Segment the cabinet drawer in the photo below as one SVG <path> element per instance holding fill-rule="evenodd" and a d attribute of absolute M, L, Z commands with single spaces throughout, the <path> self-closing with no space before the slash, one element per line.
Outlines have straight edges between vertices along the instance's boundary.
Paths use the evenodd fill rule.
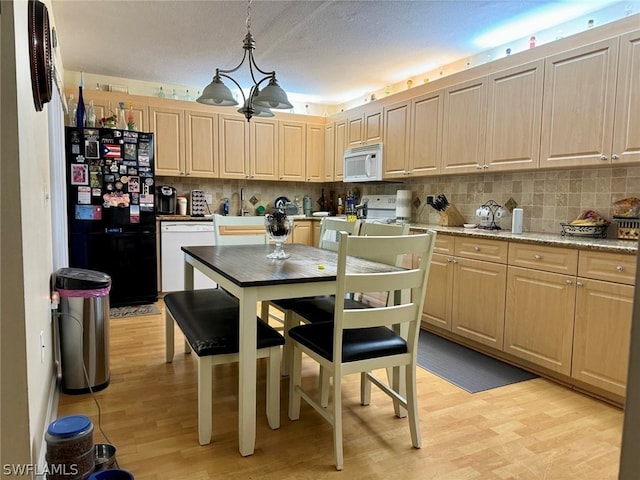
<path fill-rule="evenodd" d="M 480 239 L 465 237 L 455 237 L 455 255 L 462 257 L 487 261 L 506 264 L 508 256 L 508 242 L 504 241 Z"/>
<path fill-rule="evenodd" d="M 579 258 L 578 276 L 583 277 L 631 285 L 635 285 L 636 269 L 636 255 L 631 255 L 590 251 L 580 251 Z"/>
<path fill-rule="evenodd" d="M 575 276 L 577 271 L 578 255 L 578 251 L 565 248 L 543 246 L 523 244 L 511 243 L 509 249 L 509 265 L 522 267 Z"/>
<path fill-rule="evenodd" d="M 454 237 L 438 233 L 436 237 L 434 248 L 434 253 L 445 255 L 454 255 Z"/>

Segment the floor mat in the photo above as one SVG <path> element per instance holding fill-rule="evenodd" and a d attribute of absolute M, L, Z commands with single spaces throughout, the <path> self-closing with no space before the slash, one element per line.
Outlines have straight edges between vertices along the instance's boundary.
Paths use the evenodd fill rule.
<path fill-rule="evenodd" d="M 148 304 L 146 305 L 130 306 L 110 308 L 110 318 L 120 318 L 140 316 L 157 314 L 161 313 L 158 307 L 154 304 Z"/>
<path fill-rule="evenodd" d="M 514 366 L 510 365 L 438 336 L 422 330 L 420 332 L 417 359 L 418 365 L 445 380 L 471 393 L 475 393 L 539 377 L 538 376 Z"/>

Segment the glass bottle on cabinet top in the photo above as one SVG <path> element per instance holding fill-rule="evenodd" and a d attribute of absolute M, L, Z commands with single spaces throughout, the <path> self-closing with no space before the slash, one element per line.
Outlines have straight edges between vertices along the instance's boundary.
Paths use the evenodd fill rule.
<path fill-rule="evenodd" d="M 123 130 L 128 130 L 128 128 L 125 116 L 124 102 L 119 102 L 119 110 L 118 117 L 117 128 Z"/>
<path fill-rule="evenodd" d="M 158 98 L 165 98 L 165 94 L 163 90 L 163 88 L 161 85 L 159 88 Z"/>
<path fill-rule="evenodd" d="M 83 78 L 81 72 L 81 78 L 79 87 L 78 100 L 76 111 L 76 125 L 78 128 L 82 128 L 85 126 L 86 114 L 85 105 L 83 99 Z"/>
<path fill-rule="evenodd" d="M 129 107 L 127 113 L 127 126 L 128 130 L 137 130 L 137 127 L 135 123 L 135 119 L 132 105 L 130 102 Z"/>
<path fill-rule="evenodd" d="M 86 120 L 86 126 L 89 127 L 94 128 L 96 125 L 96 115 L 93 98 L 89 102 L 89 106 L 87 111 Z"/>
<path fill-rule="evenodd" d="M 70 94 L 69 99 L 67 103 L 67 109 L 69 121 L 69 126 L 76 126 L 76 121 L 77 103 L 76 103 L 74 94 Z"/>

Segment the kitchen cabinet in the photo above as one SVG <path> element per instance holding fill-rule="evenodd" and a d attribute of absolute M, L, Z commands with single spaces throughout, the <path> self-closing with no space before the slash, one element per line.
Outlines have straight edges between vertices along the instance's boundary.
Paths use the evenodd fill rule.
<path fill-rule="evenodd" d="M 543 60 L 539 60 L 490 75 L 487 82 L 487 103 L 486 140 L 483 169 L 498 170 L 513 170 L 537 168 L 539 166 L 544 64 Z"/>
<path fill-rule="evenodd" d="M 347 119 L 347 139 L 346 148 L 351 148 L 369 144 L 382 142 L 383 124 L 383 113 L 382 108 L 374 108 L 368 107 L 363 110 L 353 114 Z"/>
<path fill-rule="evenodd" d="M 127 114 L 131 108 L 137 130 L 143 132 L 149 132 L 149 108 L 145 98 L 131 95 L 118 93 L 83 89 L 83 99 L 87 110 L 92 99 L 96 116 L 96 126 L 99 127 L 100 119 L 118 114 L 119 107 L 119 103 L 124 102 Z M 73 94 L 76 101 L 78 96 L 78 90 L 67 90 L 67 96 Z M 69 120 L 67 115 L 65 121 Z"/>
<path fill-rule="evenodd" d="M 474 172 L 479 169 L 483 169 L 485 164 L 484 155 L 486 126 L 487 78 L 483 77 L 445 88 L 444 97 L 442 155 L 443 172 L 452 174 Z"/>
<path fill-rule="evenodd" d="M 611 153 L 611 164 L 635 164 L 640 163 L 640 110 L 638 106 L 640 102 L 640 29 L 634 32 L 620 36 L 620 45 L 616 94 L 613 145 Z"/>
<path fill-rule="evenodd" d="M 573 350 L 571 376 L 576 379 L 624 397 L 626 393 L 626 387 L 635 283 L 636 263 L 635 256 L 610 253 L 581 251 L 579 255 Z"/>
<path fill-rule="evenodd" d="M 220 176 L 223 178 L 231 178 L 242 179 L 249 178 L 249 150 L 248 123 L 244 117 L 240 115 L 226 114 L 219 114 L 219 142 Z"/>
<path fill-rule="evenodd" d="M 155 171 L 156 175 L 177 176 L 182 176 L 186 175 L 185 161 L 185 143 L 184 110 L 179 108 L 175 108 L 155 106 L 149 106 L 150 124 L 150 129 L 154 134 L 154 151 Z"/>
<path fill-rule="evenodd" d="M 383 174 L 385 178 L 398 178 L 433 174 L 437 172 L 441 155 L 443 95 L 443 91 L 436 91 L 402 102 L 384 107 L 384 139 Z"/>
<path fill-rule="evenodd" d="M 463 237 L 449 237 L 439 234 L 436 241 L 422 315 L 423 322 L 434 325 L 479 343 L 501 350 L 503 343 L 507 248 L 507 242 Z"/>
<path fill-rule="evenodd" d="M 320 238 L 321 222 L 312 220 L 311 222 L 312 226 L 313 233 L 312 238 L 312 246 L 314 246 L 318 247 L 319 245 Z"/>
<path fill-rule="evenodd" d="M 573 340 L 573 315 L 575 307 L 576 279 L 578 251 L 564 248 L 521 244 L 510 244 L 508 268 L 504 351 L 558 373 L 569 375 L 571 370 L 571 359 Z"/>
<path fill-rule="evenodd" d="M 334 147 L 335 147 L 334 166 L 334 181 L 342 181 L 344 177 L 344 154 L 346 143 L 347 127 L 347 123 L 346 119 L 342 119 L 335 122 L 335 127 L 334 138 L 335 142 Z"/>
<path fill-rule="evenodd" d="M 618 152 L 611 152 L 613 135 L 618 49 L 618 38 L 613 38 L 548 57 L 545 62 L 541 152 L 541 167 L 558 167 L 599 165 L 611 163 L 612 155 Z"/>
<path fill-rule="evenodd" d="M 307 182 L 325 182 L 325 177 L 324 169 L 325 167 L 325 124 L 306 124 L 306 162 L 305 169 Z M 333 152 L 333 145 L 331 149 Z"/>
<path fill-rule="evenodd" d="M 278 180 L 278 160 L 279 150 L 278 121 L 270 118 L 260 118 L 253 117 L 249 123 L 249 150 L 250 154 L 249 169 L 246 173 L 246 178 L 257 180 Z"/>
<path fill-rule="evenodd" d="M 179 176 L 191 176 L 203 178 L 218 178 L 218 154 L 217 149 L 218 121 L 217 114 L 197 109 L 188 109 L 151 105 L 149 109 L 151 131 L 154 132 L 154 140 L 156 175 Z"/>
<path fill-rule="evenodd" d="M 302 122 L 288 120 L 286 121 L 279 121 L 279 148 L 278 179 L 286 181 L 306 181 L 306 124 Z"/>
<path fill-rule="evenodd" d="M 336 138 L 335 131 L 336 133 L 335 122 L 330 122 L 325 125 L 324 150 L 324 170 L 323 175 L 324 181 L 329 182 L 334 181 L 336 156 Z"/>
<path fill-rule="evenodd" d="M 313 225 L 311 220 L 303 219 L 296 219 L 293 226 L 292 243 L 299 243 L 307 245 L 312 246 L 314 245 L 313 238 Z"/>
<path fill-rule="evenodd" d="M 218 153 L 218 116 L 214 113 L 187 109 L 185 112 L 185 169 L 186 175 L 202 178 L 216 178 L 219 176 Z"/>

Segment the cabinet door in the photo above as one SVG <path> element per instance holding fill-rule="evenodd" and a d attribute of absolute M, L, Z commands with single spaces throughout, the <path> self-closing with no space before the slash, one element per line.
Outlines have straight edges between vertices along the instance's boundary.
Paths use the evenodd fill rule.
<path fill-rule="evenodd" d="M 335 123 L 335 148 L 334 181 L 342 181 L 344 176 L 344 152 L 346 143 L 346 129 L 347 121 L 340 121 Z"/>
<path fill-rule="evenodd" d="M 320 222 L 318 221 L 312 221 L 312 228 L 313 232 L 312 239 L 312 244 L 310 245 L 314 246 L 319 247 L 320 235 Z"/>
<path fill-rule="evenodd" d="M 439 169 L 441 159 L 442 139 L 443 91 L 438 91 L 417 97 L 412 100 L 409 159 L 409 165 L 412 175 L 427 175 L 436 173 Z"/>
<path fill-rule="evenodd" d="M 324 181 L 334 181 L 335 163 L 336 162 L 335 123 L 327 123 L 325 127 L 325 139 L 324 162 Z"/>
<path fill-rule="evenodd" d="M 501 350 L 503 346 L 505 303 L 506 265 L 456 257 L 455 263 L 453 295 L 452 320 L 452 332 L 488 346 Z"/>
<path fill-rule="evenodd" d="M 614 38 L 548 57 L 545 63 L 541 150 L 540 167 L 556 167 L 601 165 L 609 162 L 613 135 L 614 105 L 616 84 L 618 39 Z"/>
<path fill-rule="evenodd" d="M 348 119 L 347 124 L 347 148 L 351 148 L 363 145 L 364 141 L 364 134 L 363 117 L 360 115 Z"/>
<path fill-rule="evenodd" d="M 573 362 L 571 372 L 572 377 L 621 396 L 625 396 L 628 366 L 634 291 L 633 286 L 588 279 L 579 278 L 578 283 L 576 304 L 573 355 Z"/>
<path fill-rule="evenodd" d="M 484 159 L 486 112 L 486 78 L 483 78 L 459 84 L 445 89 L 444 108 L 443 140 L 442 151 L 444 172 L 452 173 L 473 172 L 484 167 Z"/>
<path fill-rule="evenodd" d="M 218 119 L 217 114 L 186 110 L 185 115 L 186 157 L 186 174 L 196 177 L 205 178 L 218 178 L 218 157 L 217 153 L 218 139 Z"/>
<path fill-rule="evenodd" d="M 381 108 L 377 108 L 375 109 L 371 109 L 365 112 L 363 118 L 363 140 L 365 144 L 382 143 L 383 133 L 383 112 Z"/>
<path fill-rule="evenodd" d="M 306 164 L 305 168 L 306 174 L 306 180 L 309 182 L 324 182 L 325 150 L 325 125 L 306 124 Z M 333 151 L 333 146 L 331 150 Z"/>
<path fill-rule="evenodd" d="M 543 60 L 530 63 L 491 75 L 488 80 L 488 91 L 486 135 L 485 164 L 492 170 L 511 170 L 537 168 L 539 161 L 544 65 Z"/>
<path fill-rule="evenodd" d="M 237 115 L 219 114 L 219 142 L 220 178 L 248 178 L 248 171 L 249 158 L 248 154 L 249 148 L 247 121 L 243 116 Z"/>
<path fill-rule="evenodd" d="M 131 111 L 133 115 L 134 122 L 137 130 L 143 132 L 148 132 L 150 127 L 149 124 L 149 108 L 147 104 L 137 101 L 133 102 L 129 101 L 130 102 L 125 102 L 125 106 L 127 114 Z M 98 121 L 100 117 L 97 116 Z"/>
<path fill-rule="evenodd" d="M 504 344 L 504 351 L 513 355 L 562 374 L 569 375 L 571 371 L 571 361 L 573 338 L 575 298 L 576 289 L 575 284 L 576 277 L 510 266 L 508 270 Z"/>
<path fill-rule="evenodd" d="M 270 180 L 278 180 L 278 121 L 273 119 L 255 118 L 255 116 L 249 124 L 250 128 L 250 163 L 249 178 L 253 179 Z"/>
<path fill-rule="evenodd" d="M 154 159 L 156 167 L 156 175 L 179 176 L 186 174 L 185 167 L 184 138 L 184 110 L 165 107 L 149 107 L 151 131 L 154 133 L 154 147 L 155 155 Z"/>
<path fill-rule="evenodd" d="M 302 122 L 288 121 L 279 121 L 279 166 L 278 179 L 288 181 L 306 181 L 305 167 L 306 161 L 306 124 Z"/>
<path fill-rule="evenodd" d="M 612 154 L 612 165 L 640 163 L 640 107 L 640 49 L 640 30 L 621 36 L 616 95 L 616 106 L 614 126 L 614 134 Z"/>
<path fill-rule="evenodd" d="M 446 330 L 451 331 L 452 326 L 451 322 L 453 298 L 453 282 L 454 270 L 453 257 L 434 253 L 432 256 L 422 316 L 422 323 L 435 325 Z"/>
<path fill-rule="evenodd" d="M 293 243 L 299 243 L 312 246 L 313 245 L 312 234 L 313 234 L 312 229 L 311 220 L 294 220 L 293 239 Z"/>
<path fill-rule="evenodd" d="M 410 101 L 405 101 L 384 107 L 384 121 L 385 125 L 384 136 L 383 167 L 383 174 L 384 178 L 404 177 L 410 173 L 408 170 L 409 148 L 410 114 Z"/>

